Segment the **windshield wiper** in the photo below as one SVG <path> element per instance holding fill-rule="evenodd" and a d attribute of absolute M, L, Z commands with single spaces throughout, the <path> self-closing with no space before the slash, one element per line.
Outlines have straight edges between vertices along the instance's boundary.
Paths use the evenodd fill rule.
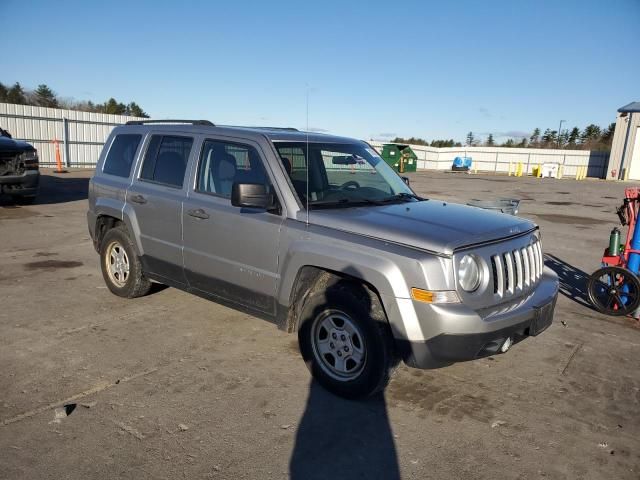
<path fill-rule="evenodd" d="M 381 202 L 388 203 L 390 202 L 399 200 L 404 201 L 409 201 L 413 200 L 422 201 L 425 199 L 423 198 L 411 193 L 402 192 L 400 193 L 399 193 L 381 200 Z"/>
<path fill-rule="evenodd" d="M 373 200 L 364 198 L 360 199 L 355 199 L 343 198 L 338 200 L 332 201 L 320 201 L 310 202 L 310 208 L 345 207 L 351 207 L 367 205 L 383 205 L 383 202 Z"/>

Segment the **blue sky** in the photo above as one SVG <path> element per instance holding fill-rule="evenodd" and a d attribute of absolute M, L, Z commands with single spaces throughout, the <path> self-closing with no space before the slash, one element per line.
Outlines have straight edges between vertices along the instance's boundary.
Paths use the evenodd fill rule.
<path fill-rule="evenodd" d="M 223 124 L 306 127 L 305 96 L 310 91 L 310 128 L 367 139 L 398 135 L 463 140 L 468 131 L 499 136 L 549 127 L 556 129 L 560 118 L 580 127 L 592 122 L 604 126 L 615 120 L 615 110 L 630 101 L 640 101 L 640 0 L 440 1 L 353 2 L 343 1 L 180 1 L 77 1 L 55 2 L 0 0 L 0 81 L 5 84 L 19 81 L 29 89 L 45 82 L 61 96 L 101 102 L 112 96 L 123 102 L 135 101 L 154 117 L 205 118 Z"/>

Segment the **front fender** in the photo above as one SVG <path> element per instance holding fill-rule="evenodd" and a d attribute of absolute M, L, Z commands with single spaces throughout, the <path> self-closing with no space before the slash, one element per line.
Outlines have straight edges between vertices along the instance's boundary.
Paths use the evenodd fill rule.
<path fill-rule="evenodd" d="M 388 319 L 392 334 L 395 339 L 406 339 L 409 333 L 419 328 L 416 317 L 404 319 L 399 310 L 399 301 L 411 305 L 410 288 L 407 284 L 407 280 L 400 267 L 390 259 L 382 256 L 377 251 L 364 248 L 358 249 L 342 245 L 342 247 L 324 242 L 316 242 L 306 239 L 292 242 L 289 251 L 284 260 L 278 300 L 279 304 L 291 308 L 292 294 L 299 271 L 309 266 L 344 274 L 360 280 L 374 287 L 377 292 Z M 417 261 L 414 265 L 418 271 Z"/>
<path fill-rule="evenodd" d="M 351 249 L 341 249 L 325 243 L 306 240 L 293 241 L 289 246 L 289 252 L 283 261 L 282 278 L 278 295 L 278 300 L 281 305 L 289 306 L 291 294 L 298 273 L 304 266 L 310 266 L 342 273 L 361 280 L 374 286 L 379 294 L 400 298 L 409 298 L 410 293 L 401 271 L 394 263 L 387 259 L 368 252 Z"/>

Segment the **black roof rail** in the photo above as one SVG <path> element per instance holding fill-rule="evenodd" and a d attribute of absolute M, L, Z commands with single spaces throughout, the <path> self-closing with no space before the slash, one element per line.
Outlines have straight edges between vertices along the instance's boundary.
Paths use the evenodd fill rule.
<path fill-rule="evenodd" d="M 296 128 L 292 127 L 273 127 L 265 126 L 259 127 L 261 126 L 256 126 L 254 127 L 247 127 L 245 128 L 258 129 L 270 130 L 281 131 L 300 131 Z"/>
<path fill-rule="evenodd" d="M 294 132 L 300 131 L 296 128 L 292 127 L 281 127 L 259 126 L 251 126 L 229 125 L 218 125 L 221 127 L 237 128 L 241 128 L 257 130 L 263 130 L 286 131 L 296 131 Z"/>
<path fill-rule="evenodd" d="M 173 123 L 188 124 L 204 126 L 214 126 L 216 125 L 207 120 L 191 120 L 169 119 L 159 120 L 135 120 L 127 121 L 125 125 L 133 125 L 156 124 L 163 124 L 161 123 L 169 124 Z"/>

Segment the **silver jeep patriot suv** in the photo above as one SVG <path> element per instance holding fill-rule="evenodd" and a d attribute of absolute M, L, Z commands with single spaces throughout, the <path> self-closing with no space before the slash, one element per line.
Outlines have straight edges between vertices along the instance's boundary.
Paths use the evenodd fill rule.
<path fill-rule="evenodd" d="M 538 227 L 526 219 L 417 196 L 367 143 L 352 139 L 298 131 L 294 129 L 215 126 L 207 121 L 162 121 L 129 122 L 114 129 L 105 145 L 89 188 L 88 225 L 108 288 L 116 295 L 132 298 L 147 294 L 152 282 L 160 282 L 243 309 L 270 320 L 284 330 L 298 333 L 300 353 L 315 378 L 326 388 L 339 395 L 352 398 L 370 395 L 384 388 L 399 360 L 418 368 L 434 368 L 507 351 L 515 342 L 540 333 L 551 324 L 558 290 L 557 277 L 544 264 Z"/>

